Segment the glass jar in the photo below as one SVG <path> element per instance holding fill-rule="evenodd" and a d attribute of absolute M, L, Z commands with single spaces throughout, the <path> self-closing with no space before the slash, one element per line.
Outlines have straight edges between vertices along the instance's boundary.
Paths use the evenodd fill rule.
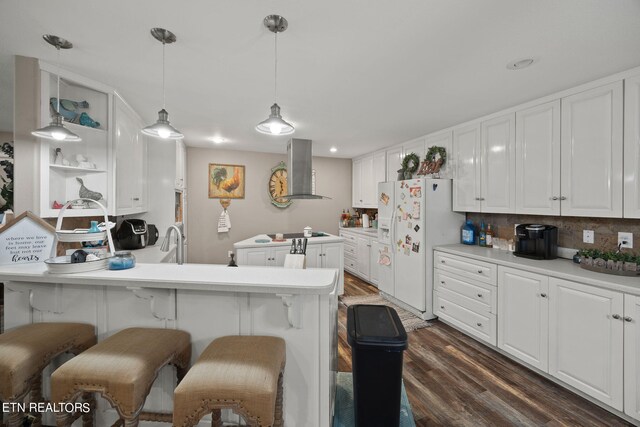
<path fill-rule="evenodd" d="M 109 270 L 122 270 L 132 268 L 134 267 L 136 262 L 135 257 L 130 251 L 117 251 L 113 257 L 109 258 L 108 264 Z"/>

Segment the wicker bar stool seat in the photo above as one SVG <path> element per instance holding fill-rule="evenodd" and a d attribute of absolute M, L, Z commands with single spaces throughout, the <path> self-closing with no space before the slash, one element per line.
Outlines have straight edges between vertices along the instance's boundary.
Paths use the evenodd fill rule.
<path fill-rule="evenodd" d="M 58 368 L 52 375 L 52 399 L 57 402 L 73 402 L 83 394 L 96 392 L 103 396 L 117 411 L 122 424 L 128 427 L 137 425 L 140 420 L 171 422 L 171 414 L 146 412 L 141 412 L 147 396 L 160 370 L 167 365 L 175 365 L 179 382 L 186 372 L 191 356 L 191 348 L 190 335 L 186 332 L 178 330 L 147 328 L 129 328 L 115 334 Z M 59 412 L 56 416 L 58 427 L 70 425 L 73 415 Z"/>
<path fill-rule="evenodd" d="M 96 343 L 95 329 L 93 325 L 78 323 L 36 323 L 19 327 L 0 334 L 0 401 L 7 403 L 20 403 L 29 395 L 29 402 L 42 402 L 42 370 L 56 357 L 64 353 L 79 354 Z M 24 413 L 12 412 L 8 417 L 7 423 L 8 427 L 22 426 Z M 32 426 L 41 426 L 41 415 L 36 412 Z"/>
<path fill-rule="evenodd" d="M 263 336 L 226 336 L 214 340 L 205 350 L 175 390 L 173 423 L 174 427 L 191 427 L 196 425 L 205 414 L 212 413 L 212 427 L 222 426 L 221 409 L 227 408 L 242 416 L 247 424 L 253 426 L 283 426 L 283 377 L 286 355 L 285 342 L 282 338 Z"/>

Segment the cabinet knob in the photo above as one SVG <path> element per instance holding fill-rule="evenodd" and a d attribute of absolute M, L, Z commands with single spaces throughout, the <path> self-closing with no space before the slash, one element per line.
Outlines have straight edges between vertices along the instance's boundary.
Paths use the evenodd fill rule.
<path fill-rule="evenodd" d="M 134 197 L 133 199 L 134 201 L 138 201 L 141 199 L 137 197 Z"/>
<path fill-rule="evenodd" d="M 482 327 L 482 323 L 478 322 L 477 325 L 478 327 Z"/>
<path fill-rule="evenodd" d="M 621 319 L 621 316 L 617 314 L 613 314 L 612 317 L 612 318 L 617 320 Z"/>
<path fill-rule="evenodd" d="M 445 283 L 445 281 L 440 281 L 440 283 L 444 285 Z"/>
<path fill-rule="evenodd" d="M 476 271 L 479 273 L 477 274 L 482 274 L 483 272 L 484 271 L 480 269 Z"/>
<path fill-rule="evenodd" d="M 542 298 L 546 298 L 547 296 L 547 294 L 545 293 L 541 293 L 540 296 Z"/>
<path fill-rule="evenodd" d="M 478 201 L 481 199 L 478 197 L 476 197 L 475 200 Z"/>
<path fill-rule="evenodd" d="M 445 260 L 441 260 L 441 263 L 444 264 L 445 264 Z"/>
<path fill-rule="evenodd" d="M 476 295 L 480 298 L 484 297 L 483 296 L 483 294 L 479 293 Z"/>
<path fill-rule="evenodd" d="M 559 199 L 559 198 L 558 196 L 549 197 L 551 198 L 549 199 L 554 201 Z"/>
<path fill-rule="evenodd" d="M 567 200 L 567 197 L 565 196 L 560 196 L 560 200 Z"/>
<path fill-rule="evenodd" d="M 445 309 L 445 306 L 443 305 L 440 306 L 441 309 Z"/>
<path fill-rule="evenodd" d="M 624 319 L 624 321 L 628 322 L 632 322 L 634 320 L 629 316 L 625 316 Z"/>

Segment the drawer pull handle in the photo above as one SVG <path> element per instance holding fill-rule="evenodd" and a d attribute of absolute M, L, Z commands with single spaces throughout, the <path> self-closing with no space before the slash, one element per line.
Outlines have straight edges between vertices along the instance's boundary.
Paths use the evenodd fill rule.
<path fill-rule="evenodd" d="M 482 274 L 483 272 L 483 270 L 479 269 L 481 270 L 477 270 L 478 274 Z"/>
<path fill-rule="evenodd" d="M 632 322 L 634 320 L 629 316 L 625 316 L 624 319 L 624 321 L 628 322 Z"/>
<path fill-rule="evenodd" d="M 549 197 L 551 198 L 549 199 L 554 201 L 559 199 L 559 198 L 558 196 Z"/>
<path fill-rule="evenodd" d="M 445 281 L 441 281 L 440 283 L 444 285 L 445 283 Z"/>
<path fill-rule="evenodd" d="M 445 260 L 441 260 L 441 263 L 444 264 L 445 264 Z"/>
<path fill-rule="evenodd" d="M 541 292 L 540 297 L 545 298 L 547 297 L 547 294 L 546 293 L 542 293 Z"/>
<path fill-rule="evenodd" d="M 561 195 L 560 200 L 567 200 L 567 197 L 566 196 L 562 196 Z"/>
<path fill-rule="evenodd" d="M 478 322 L 477 325 L 478 327 L 482 327 L 482 323 Z"/>
<path fill-rule="evenodd" d="M 443 305 L 440 306 L 441 309 L 445 309 L 445 306 Z"/>
<path fill-rule="evenodd" d="M 618 320 L 622 317 L 621 316 L 617 314 L 613 314 L 612 317 L 614 319 Z"/>
<path fill-rule="evenodd" d="M 480 293 L 479 293 L 476 295 L 480 298 L 481 298 L 484 296 Z"/>

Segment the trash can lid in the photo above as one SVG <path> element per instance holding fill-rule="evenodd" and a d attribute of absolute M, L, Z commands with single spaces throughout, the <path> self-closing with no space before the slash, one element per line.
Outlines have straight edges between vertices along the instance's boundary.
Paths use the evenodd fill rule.
<path fill-rule="evenodd" d="M 348 307 L 348 317 L 347 321 L 348 337 L 348 341 L 351 346 L 366 347 L 373 347 L 381 349 L 388 349 L 397 351 L 406 349 L 407 345 L 407 334 L 397 313 L 393 308 L 387 306 L 375 305 L 353 305 Z"/>

